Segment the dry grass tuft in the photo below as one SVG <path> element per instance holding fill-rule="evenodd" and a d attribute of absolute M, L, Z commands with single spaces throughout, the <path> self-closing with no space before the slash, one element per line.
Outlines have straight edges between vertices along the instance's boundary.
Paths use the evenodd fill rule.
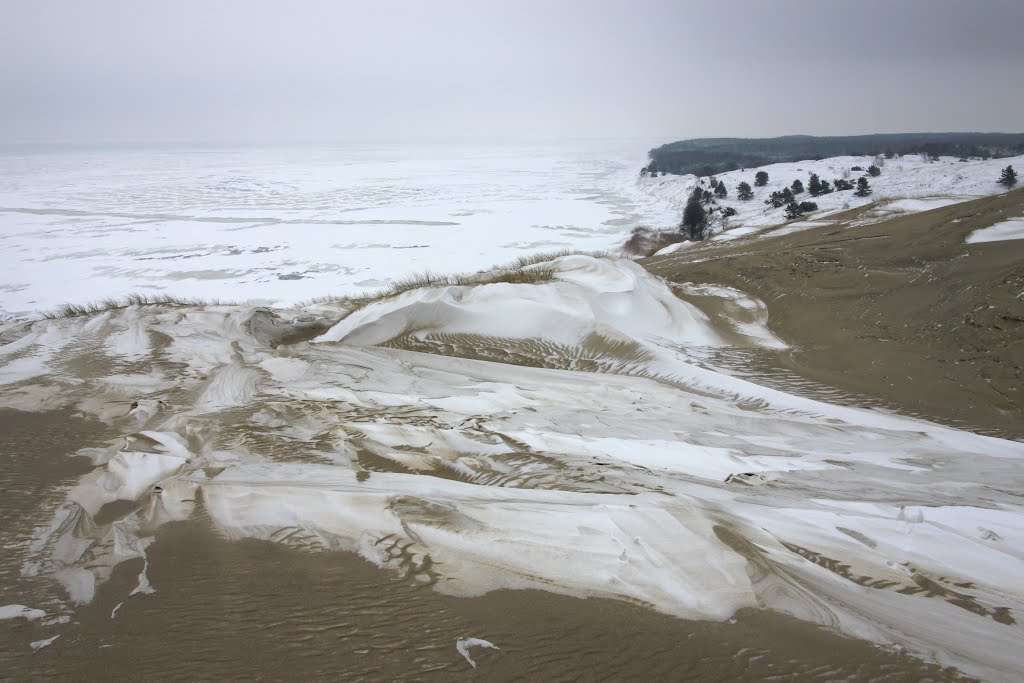
<path fill-rule="evenodd" d="M 207 300 L 190 297 L 180 297 L 164 294 L 141 294 L 136 293 L 128 295 L 121 299 L 109 298 L 100 301 L 83 304 L 66 303 L 55 310 L 41 314 L 43 319 L 58 319 L 92 315 L 108 311 L 123 309 L 133 306 L 149 306 L 153 305 L 182 306 L 227 305 L 231 303 L 218 300 Z"/>
<path fill-rule="evenodd" d="M 540 284 L 553 281 L 556 271 L 553 267 L 536 267 L 542 264 L 564 256 L 577 255 L 587 255 L 597 258 L 610 257 L 609 252 L 583 252 L 568 250 L 562 250 L 518 257 L 510 263 L 474 273 L 450 274 L 445 275 L 428 272 L 408 276 L 392 283 L 382 290 L 353 296 L 320 296 L 298 304 L 299 308 L 317 304 L 336 304 L 348 309 L 348 314 L 373 303 L 385 300 L 413 290 L 426 287 L 467 286 L 502 283 L 517 284 Z"/>
<path fill-rule="evenodd" d="M 561 250 L 518 257 L 510 263 L 474 273 L 440 274 L 429 272 L 411 275 L 396 281 L 380 291 L 365 293 L 353 296 L 319 296 L 297 304 L 296 309 L 319 304 L 332 304 L 341 306 L 347 309 L 346 315 L 372 303 L 385 300 L 416 289 L 428 287 L 485 285 L 498 283 L 521 284 L 540 284 L 553 281 L 556 271 L 554 267 L 536 266 L 564 256 L 581 255 L 603 258 L 611 256 L 610 252 L 583 252 L 568 250 Z M 165 294 L 141 294 L 135 293 L 120 299 L 111 298 L 84 304 L 65 304 L 52 311 L 42 314 L 42 319 L 58 319 L 85 316 L 136 306 L 162 305 L 177 306 L 231 305 L 232 302 L 173 296 Z"/>
<path fill-rule="evenodd" d="M 645 227 L 636 227 L 630 237 L 623 245 L 622 250 L 629 254 L 644 257 L 649 257 L 669 245 L 688 240 L 686 236 L 680 231 L 676 230 L 670 231 L 660 231 Z"/>

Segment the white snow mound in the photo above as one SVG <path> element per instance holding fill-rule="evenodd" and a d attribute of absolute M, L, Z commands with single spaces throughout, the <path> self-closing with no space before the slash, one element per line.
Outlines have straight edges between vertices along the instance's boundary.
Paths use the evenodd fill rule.
<path fill-rule="evenodd" d="M 416 289 L 356 311 L 316 340 L 320 342 L 339 341 L 359 346 L 379 345 L 397 337 L 435 333 L 484 335 L 492 338 L 544 340 L 563 345 L 577 345 L 595 333 L 610 338 L 629 338 L 639 341 L 661 339 L 680 344 L 714 345 L 721 343 L 704 312 L 676 297 L 665 283 L 631 261 L 602 259 L 581 255 L 562 257 L 541 265 L 555 268 L 554 282 L 543 284 L 496 284 L 465 286 L 448 286 Z"/>

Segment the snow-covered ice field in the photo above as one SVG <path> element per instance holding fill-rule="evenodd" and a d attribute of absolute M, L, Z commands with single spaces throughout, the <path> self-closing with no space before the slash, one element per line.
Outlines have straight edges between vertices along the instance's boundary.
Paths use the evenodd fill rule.
<path fill-rule="evenodd" d="M 590 141 L 560 144 L 372 146 L 214 149 L 90 148 L 9 149 L 0 158 L 0 317 L 23 317 L 68 303 L 81 304 L 138 292 L 285 306 L 327 294 L 347 295 L 374 290 L 413 272 L 472 272 L 531 253 L 559 250 L 598 251 L 619 248 L 634 226 L 673 229 L 696 178 L 692 176 L 637 177 L 645 160 L 645 141 Z M 994 181 L 1007 162 L 1024 166 L 1024 157 L 963 162 L 950 158 L 932 162 L 910 155 L 887 161 L 870 197 L 860 199 L 847 190 L 818 197 L 819 212 L 783 231 L 812 227 L 832 213 L 874 202 L 879 205 L 868 221 L 903 212 L 920 211 L 1004 190 Z M 732 239 L 785 221 L 782 209 L 769 209 L 763 202 L 767 195 L 815 172 L 827 180 L 843 177 L 851 166 L 869 166 L 871 157 L 838 157 L 766 166 L 771 181 L 749 201 L 737 201 L 735 187 L 742 179 L 753 184 L 754 168 L 721 174 L 730 195 L 719 203 L 739 210 L 716 239 Z"/>
<path fill-rule="evenodd" d="M 20 316 L 68 303 L 82 303 L 135 292 L 284 304 L 328 294 L 350 294 L 378 288 L 396 278 L 420 271 L 448 272 L 477 270 L 533 252 L 568 249 L 602 250 L 618 246 L 634 224 L 674 225 L 674 206 L 648 199 L 635 184 L 648 145 L 643 140 L 535 145 L 448 145 L 201 149 L 120 148 L 7 150 L 0 158 L 0 314 Z"/>

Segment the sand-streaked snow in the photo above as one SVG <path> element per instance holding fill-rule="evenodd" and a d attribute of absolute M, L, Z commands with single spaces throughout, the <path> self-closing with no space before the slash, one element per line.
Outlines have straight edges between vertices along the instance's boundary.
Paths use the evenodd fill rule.
<path fill-rule="evenodd" d="M 356 552 L 369 562 L 445 593 L 470 596 L 497 589 L 526 588 L 634 601 L 682 618 L 727 619 L 739 608 L 770 608 L 996 680 L 1024 675 L 1019 614 L 1024 610 L 1024 512 L 1017 492 L 1024 484 L 1024 444 L 961 432 L 910 418 L 820 403 L 697 367 L 687 362 L 686 344 L 725 343 L 710 334 L 695 305 L 672 298 L 666 286 L 628 261 L 567 257 L 550 264 L 557 272 L 554 282 L 470 288 L 435 287 L 374 304 L 338 323 L 319 340 L 275 346 L 268 336 L 268 312 L 248 307 L 140 307 L 95 317 L 41 321 L 0 331 L 21 338 L 0 349 L 0 363 L 32 360 L 34 373 L 0 393 L 3 405 L 33 410 L 69 405 L 105 421 L 126 437 L 106 447 L 83 443 L 97 467 L 80 481 L 28 549 L 32 565 L 62 581 L 75 601 L 88 601 L 117 563 L 145 556 L 156 528 L 197 513 L 228 539 L 256 538 L 311 550 Z M 695 288 L 685 296 L 723 301 L 763 324 L 761 303 L 734 290 Z M 145 354 L 122 383 L 97 382 L 126 351 Z M 115 498 L 139 502 L 114 520 L 97 524 L 95 512 Z M 136 333 L 139 325 L 162 346 L 143 352 Z M 753 346 L 772 340 L 749 332 L 741 337 Z M 143 592 L 151 587 L 144 567 L 138 583 Z M 401 339 L 437 353 L 402 348 Z M 331 311 L 323 306 L 287 315 Z"/>

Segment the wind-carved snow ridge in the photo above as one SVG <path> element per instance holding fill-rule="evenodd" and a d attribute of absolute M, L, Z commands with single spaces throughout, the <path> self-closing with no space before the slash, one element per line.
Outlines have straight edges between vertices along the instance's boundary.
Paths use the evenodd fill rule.
<path fill-rule="evenodd" d="M 32 542 L 24 572 L 54 576 L 74 602 L 87 602 L 118 562 L 141 562 L 140 587 L 145 588 L 146 549 L 162 524 L 195 517 L 229 539 L 263 539 L 307 552 L 352 551 L 387 571 L 447 594 L 472 596 L 499 589 L 540 589 L 572 596 L 622 599 L 687 619 L 728 619 L 740 608 L 771 608 L 995 681 L 1023 676 L 1024 526 L 1020 497 L 1024 444 L 975 435 L 917 420 L 809 400 L 697 367 L 687 361 L 686 345 L 773 344 L 760 303 L 734 290 L 689 288 L 683 302 L 666 285 L 629 261 L 565 257 L 546 265 L 556 272 L 551 282 L 430 288 L 411 291 L 322 324 L 320 339 L 300 341 L 315 311 L 281 312 L 239 307 L 150 307 L 0 329 L 8 344 L 0 348 L 1 404 L 33 411 L 72 406 L 115 427 L 123 436 L 108 444 L 82 444 L 97 468 L 83 477 Z M 718 325 L 698 308 L 703 296 L 761 330 Z M 126 499 L 138 504 L 119 514 L 107 504 Z"/>
<path fill-rule="evenodd" d="M 664 283 L 634 263 L 579 255 L 562 257 L 537 266 L 554 267 L 554 282 L 529 286 L 502 283 L 479 286 L 450 286 L 418 289 L 354 312 L 315 341 L 341 341 L 358 346 L 378 345 L 406 337 L 422 340 L 434 335 L 478 335 L 497 339 L 542 340 L 558 345 L 575 346 L 596 335 L 615 340 L 640 342 L 657 337 L 685 344 L 713 345 L 721 341 L 700 309 L 679 300 Z"/>

